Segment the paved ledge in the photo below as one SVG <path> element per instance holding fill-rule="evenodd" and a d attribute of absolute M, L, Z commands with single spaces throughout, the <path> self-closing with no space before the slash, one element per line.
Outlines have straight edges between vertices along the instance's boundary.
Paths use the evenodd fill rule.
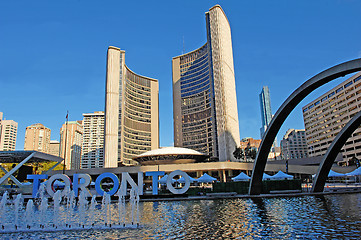
<path fill-rule="evenodd" d="M 315 193 L 307 192 L 292 192 L 293 190 L 280 191 L 276 191 L 268 194 L 252 195 L 244 194 L 237 194 L 234 192 L 212 193 L 208 193 L 207 195 L 199 196 L 187 196 L 183 195 L 179 196 L 175 195 L 163 197 L 159 194 L 158 197 L 151 198 L 153 197 L 150 195 L 145 195 L 148 196 L 144 198 L 140 198 L 140 202 L 148 202 L 171 201 L 184 201 L 205 200 L 228 199 L 244 198 L 245 199 L 268 198 L 290 197 L 311 196 L 331 195 L 340 194 L 348 194 L 361 193 L 361 187 L 352 187 L 348 188 L 341 188 L 329 189 L 324 192 Z M 25 195 L 24 198 L 25 202 L 33 197 L 30 195 Z M 97 197 L 97 201 L 101 201 L 101 196 Z M 117 202 L 117 199 L 112 199 L 112 202 Z M 49 198 L 49 202 L 52 202 L 52 198 Z"/>
<path fill-rule="evenodd" d="M 312 193 L 308 192 L 288 193 L 275 193 L 256 195 L 239 195 L 241 194 L 233 195 L 218 195 L 214 196 L 210 195 L 202 196 L 177 197 L 171 198 L 155 198 L 141 199 L 140 201 L 146 202 L 165 201 L 183 201 L 206 200 L 226 199 L 247 198 L 253 199 L 258 198 L 270 198 L 289 197 L 312 196 L 330 195 L 341 194 L 348 194 L 361 193 L 361 188 L 357 188 L 359 189 L 347 190 L 343 189 L 343 190 L 340 189 L 336 191 L 328 192 Z"/>

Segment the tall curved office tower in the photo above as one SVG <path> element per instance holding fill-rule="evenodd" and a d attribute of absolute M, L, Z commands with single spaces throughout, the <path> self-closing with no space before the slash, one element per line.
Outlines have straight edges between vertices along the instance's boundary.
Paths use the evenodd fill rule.
<path fill-rule="evenodd" d="M 105 112 L 104 167 L 117 167 L 123 165 L 133 165 L 137 163 L 132 160 L 132 158 L 142 153 L 150 150 L 159 148 L 159 119 L 158 98 L 159 94 L 158 81 L 154 79 L 138 75 L 129 69 L 125 64 L 125 52 L 115 47 L 108 47 L 107 64 L 106 91 Z"/>
<path fill-rule="evenodd" d="M 209 10 L 206 14 L 207 36 L 207 43 L 198 49 L 172 59 L 173 83 L 174 125 L 174 142 L 175 146 L 190 148 L 205 153 L 222 161 L 235 160 L 233 153 L 236 147 L 240 145 L 239 127 L 236 94 L 233 57 L 230 25 L 224 12 L 220 6 L 216 5 Z"/>

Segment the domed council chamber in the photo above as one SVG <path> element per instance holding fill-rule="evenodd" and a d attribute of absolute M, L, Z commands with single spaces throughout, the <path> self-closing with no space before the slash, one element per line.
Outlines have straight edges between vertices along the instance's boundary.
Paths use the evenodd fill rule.
<path fill-rule="evenodd" d="M 199 162 L 206 162 L 209 157 L 208 155 L 199 152 L 191 149 L 176 147 L 165 147 L 145 152 L 132 159 L 143 165 L 148 165 L 171 164 L 195 163 Z"/>

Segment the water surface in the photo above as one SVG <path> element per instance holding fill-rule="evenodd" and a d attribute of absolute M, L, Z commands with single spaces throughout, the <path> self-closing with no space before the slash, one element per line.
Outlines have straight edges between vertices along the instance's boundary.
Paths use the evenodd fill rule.
<path fill-rule="evenodd" d="M 311 196 L 282 198 L 254 199 L 230 199 L 169 202 L 148 202 L 140 203 L 140 215 L 141 227 L 137 229 L 91 230 L 83 231 L 22 233 L 4 234 L 0 235 L 0 239 L 81 239 L 85 238 L 92 239 L 223 239 L 268 239 L 272 238 L 281 239 L 359 239 L 361 230 L 361 194 L 342 194 L 341 195 Z M 112 219 L 114 223 L 118 217 L 115 208 Z M 102 217 L 98 216 L 100 223 Z"/>

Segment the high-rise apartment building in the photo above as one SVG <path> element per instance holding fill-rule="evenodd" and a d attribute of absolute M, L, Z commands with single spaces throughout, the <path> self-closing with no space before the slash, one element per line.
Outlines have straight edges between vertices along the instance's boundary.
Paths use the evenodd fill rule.
<path fill-rule="evenodd" d="M 309 156 L 316 156 L 325 154 L 329 146 L 340 131 L 354 115 L 361 110 L 361 72 L 354 75 L 313 101 L 303 107 L 303 116 L 305 125 L 306 139 L 308 146 L 308 152 Z M 360 159 L 361 155 L 361 127 L 359 127 L 346 142 L 341 151 L 343 155 L 345 166 L 355 156 Z"/>
<path fill-rule="evenodd" d="M 50 149 L 50 142 L 51 130 L 43 125 L 43 124 L 38 123 L 27 127 L 26 129 L 25 136 L 24 150 L 27 151 L 37 151 L 47 153 L 49 153 Z"/>
<path fill-rule="evenodd" d="M 285 159 L 289 159 L 306 158 L 308 155 L 308 149 L 305 136 L 305 130 L 303 129 L 289 129 L 286 133 L 281 141 L 281 150 L 282 158 Z"/>
<path fill-rule="evenodd" d="M 231 32 L 230 26 L 227 18 L 224 12 L 220 6 L 216 5 L 209 10 L 206 14 L 207 38 L 207 43 L 198 49 L 188 53 L 172 58 L 173 88 L 174 142 L 175 146 L 180 147 L 190 148 L 209 155 L 222 161 L 235 160 L 233 153 L 240 143 L 238 116 L 232 47 Z"/>
<path fill-rule="evenodd" d="M 159 89 L 157 80 L 139 75 L 130 70 L 125 63 L 125 51 L 115 47 L 108 47 L 107 64 L 106 92 L 105 115 L 105 135 L 104 158 L 104 167 L 117 167 L 123 165 L 133 165 L 137 163 L 131 159 L 142 153 L 150 150 L 159 148 L 159 118 L 158 101 Z"/>
<path fill-rule="evenodd" d="M 60 130 L 60 155 L 65 161 L 65 169 L 80 169 L 81 163 L 82 145 L 83 129 L 81 121 L 71 121 L 63 124 Z"/>
<path fill-rule="evenodd" d="M 0 151 L 14 151 L 16 147 L 16 141 L 17 133 L 18 123 L 12 120 L 2 120 L 3 114 L 4 113 L 0 112 Z"/>
<path fill-rule="evenodd" d="M 87 113 L 83 114 L 83 136 L 82 149 L 81 168 L 99 168 L 104 167 L 104 111 L 97 111 L 93 113 Z"/>
<path fill-rule="evenodd" d="M 59 157 L 60 155 L 60 142 L 56 140 L 51 140 L 50 143 L 50 147 L 49 154 Z"/>

